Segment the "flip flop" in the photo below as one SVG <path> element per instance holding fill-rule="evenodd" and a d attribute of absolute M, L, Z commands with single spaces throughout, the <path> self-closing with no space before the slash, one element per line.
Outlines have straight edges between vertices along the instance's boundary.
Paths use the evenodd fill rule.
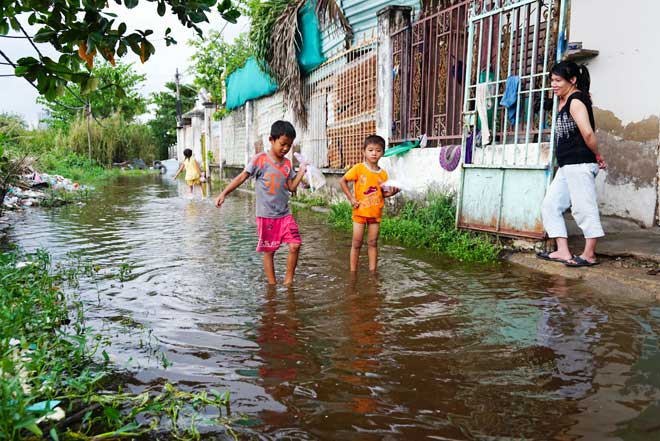
<path fill-rule="evenodd" d="M 566 261 L 565 260 L 564 264 L 569 267 L 583 267 L 594 266 L 599 264 L 601 263 L 597 260 L 593 262 L 590 262 L 585 259 L 584 259 L 579 256 L 574 256 L 571 260 L 574 262 Z"/>
<path fill-rule="evenodd" d="M 535 255 L 539 259 L 553 262 L 566 263 L 567 261 L 563 259 L 555 258 L 550 257 L 550 253 L 548 252 L 540 252 Z"/>

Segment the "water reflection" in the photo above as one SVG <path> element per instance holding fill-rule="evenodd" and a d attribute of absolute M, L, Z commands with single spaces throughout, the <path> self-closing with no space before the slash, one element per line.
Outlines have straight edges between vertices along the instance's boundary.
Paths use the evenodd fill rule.
<path fill-rule="evenodd" d="M 230 390 L 233 413 L 247 415 L 256 426 L 245 430 L 264 438 L 368 440 L 385 439 L 533 439 L 540 440 L 607 439 L 660 439 L 660 347 L 660 309 L 654 304 L 602 298 L 576 282 L 501 265 L 494 266 L 468 265 L 387 243 L 381 247 L 381 275 L 360 274 L 354 278 L 346 269 L 350 235 L 329 229 L 322 218 L 301 210 L 296 214 L 304 241 L 295 288 L 266 288 L 255 244 L 254 203 L 250 196 L 232 195 L 221 211 L 214 208 L 212 198 L 185 198 L 186 186 L 151 178 L 119 181 L 103 190 L 85 205 L 33 211 L 15 226 L 12 238 L 28 249 L 47 247 L 60 259 L 72 250 L 100 264 L 105 278 L 92 288 L 88 299 L 89 325 L 106 331 L 114 341 L 110 356 L 119 364 L 142 369 L 134 380 L 144 385 L 164 379 L 199 389 Z M 119 264 L 128 263 L 132 271 L 120 283 L 115 275 Z M 159 350 L 174 364 L 166 369 L 160 364 Z"/>

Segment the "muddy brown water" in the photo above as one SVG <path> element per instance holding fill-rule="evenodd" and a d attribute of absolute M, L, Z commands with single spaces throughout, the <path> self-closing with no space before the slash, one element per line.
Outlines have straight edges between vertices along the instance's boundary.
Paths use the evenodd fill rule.
<path fill-rule="evenodd" d="M 376 277 L 362 272 L 356 279 L 347 272 L 350 235 L 327 227 L 322 216 L 300 209 L 295 213 L 304 239 L 295 287 L 267 289 L 255 245 L 254 201 L 250 195 L 233 194 L 220 211 L 214 208 L 211 199 L 185 199 L 183 186 L 155 177 L 121 179 L 103 189 L 84 206 L 70 206 L 49 210 L 34 209 L 19 218 L 10 237 L 26 249 L 48 248 L 58 260 L 73 251 L 101 266 L 102 280 L 85 290 L 89 325 L 103 332 L 113 342 L 108 351 L 115 364 L 134 373 L 129 385 L 134 391 L 165 379 L 187 389 L 230 391 L 232 415 L 243 415 L 248 424 L 237 425 L 241 438 L 348 440 L 495 440 L 660 439 L 660 308 L 655 304 L 605 298 L 573 281 L 531 272 L 505 264 L 487 265 L 467 264 L 391 244 L 381 244 L 380 272 Z M 286 254 L 276 257 L 279 279 Z M 117 280 L 122 267 L 124 282 Z"/>

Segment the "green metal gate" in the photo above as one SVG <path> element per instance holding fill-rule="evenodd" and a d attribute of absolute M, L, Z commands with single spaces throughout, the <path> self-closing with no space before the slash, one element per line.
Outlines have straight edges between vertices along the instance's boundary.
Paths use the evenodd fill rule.
<path fill-rule="evenodd" d="M 553 63 L 561 58 L 565 45 L 566 0 L 475 0 L 471 6 L 468 22 L 468 48 L 463 113 L 463 156 L 458 196 L 457 227 L 485 231 L 508 236 L 543 238 L 544 232 L 541 220 L 541 203 L 552 176 L 554 145 L 554 125 L 556 110 L 556 99 L 551 95 L 549 71 Z"/>

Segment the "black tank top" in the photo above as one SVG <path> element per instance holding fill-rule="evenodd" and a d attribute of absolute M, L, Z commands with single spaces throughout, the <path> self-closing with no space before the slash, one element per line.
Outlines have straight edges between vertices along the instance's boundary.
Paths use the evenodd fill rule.
<path fill-rule="evenodd" d="M 570 113 L 570 106 L 573 99 L 581 101 L 587 108 L 590 123 L 593 130 L 595 130 L 595 124 L 591 102 L 587 95 L 580 91 L 578 91 L 569 96 L 563 108 L 558 112 L 555 131 L 556 143 L 556 154 L 559 167 L 566 165 L 588 163 L 597 163 L 595 155 L 587 146 L 575 122 Z"/>

